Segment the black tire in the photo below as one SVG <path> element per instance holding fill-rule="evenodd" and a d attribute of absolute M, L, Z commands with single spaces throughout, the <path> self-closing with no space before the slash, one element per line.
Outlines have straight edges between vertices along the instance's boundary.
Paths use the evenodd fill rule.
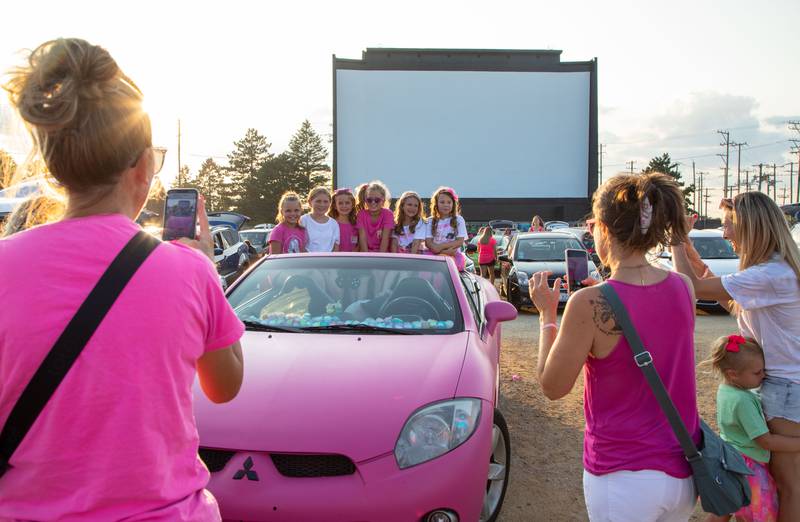
<path fill-rule="evenodd" d="M 502 485 L 500 490 L 496 489 L 495 493 L 500 495 L 496 497 L 496 505 L 487 518 L 482 511 L 480 522 L 495 522 L 499 516 L 502 508 L 509 481 L 510 473 L 511 451 L 510 436 L 505 419 L 500 411 L 495 408 L 493 422 L 493 432 L 495 427 L 499 429 L 498 445 L 502 443 L 504 446 L 504 453 L 505 457 Z M 500 463 L 495 460 L 498 455 L 497 448 L 493 444 L 492 454 L 490 458 L 490 475 L 491 473 L 491 465 Z M 493 480 L 487 480 L 486 491 L 484 498 L 484 503 L 486 503 L 491 487 L 495 485 Z"/>

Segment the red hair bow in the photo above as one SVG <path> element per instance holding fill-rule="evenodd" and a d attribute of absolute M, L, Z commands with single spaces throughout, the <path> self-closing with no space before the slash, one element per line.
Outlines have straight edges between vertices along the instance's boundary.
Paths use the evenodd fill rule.
<path fill-rule="evenodd" d="M 740 345 L 744 344 L 747 340 L 743 337 L 738 335 L 728 335 L 728 341 L 725 347 L 726 351 L 736 353 L 740 352 Z"/>

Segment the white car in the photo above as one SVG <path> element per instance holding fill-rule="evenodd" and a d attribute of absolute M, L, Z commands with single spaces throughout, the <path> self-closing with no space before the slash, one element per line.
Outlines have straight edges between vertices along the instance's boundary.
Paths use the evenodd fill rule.
<path fill-rule="evenodd" d="M 718 229 L 690 230 L 689 237 L 703 261 L 714 275 L 721 276 L 733 273 L 739 270 L 739 259 L 730 242 L 723 237 L 723 233 Z M 661 266 L 668 269 L 672 269 L 671 256 L 670 252 L 664 251 L 659 257 L 658 261 Z M 717 307 L 720 303 L 710 300 L 698 300 L 697 305 L 701 307 Z"/>
<path fill-rule="evenodd" d="M 15 209 L 14 208 L 30 197 L 35 196 L 44 192 L 43 187 L 45 182 L 42 178 L 38 178 L 11 186 L 0 191 L 0 222 Z"/>

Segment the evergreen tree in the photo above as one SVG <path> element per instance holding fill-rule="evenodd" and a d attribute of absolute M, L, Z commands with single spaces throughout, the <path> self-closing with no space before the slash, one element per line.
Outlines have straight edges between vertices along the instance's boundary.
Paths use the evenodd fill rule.
<path fill-rule="evenodd" d="M 293 182 L 297 179 L 294 169 L 294 164 L 285 152 L 271 158 L 262 165 L 255 175 L 248 178 L 236 209 L 251 218 L 251 223 L 274 222 L 280 197 L 286 190 L 296 190 Z"/>
<path fill-rule="evenodd" d="M 195 188 L 205 197 L 206 203 L 206 207 L 208 211 L 222 211 L 230 209 L 230 199 L 227 184 L 225 178 L 225 172 L 224 168 L 220 166 L 211 158 L 207 158 L 201 166 L 195 177 L 190 178 L 186 184 L 187 187 Z"/>
<path fill-rule="evenodd" d="M 669 153 L 664 153 L 663 155 L 654 157 L 650 160 L 649 164 L 643 171 L 643 173 L 656 172 L 660 172 L 673 177 L 681 188 L 684 196 L 684 206 L 687 211 L 691 210 L 692 202 L 692 196 L 695 192 L 695 188 L 694 184 L 686 186 L 678 169 L 678 164 L 672 162 Z"/>
<path fill-rule="evenodd" d="M 331 169 L 326 162 L 328 152 L 321 137 L 313 128 L 308 120 L 304 120 L 299 130 L 294 134 L 289 143 L 288 158 L 292 161 L 297 177 L 295 183 L 295 190 L 304 196 L 310 189 L 318 185 L 330 185 L 329 173 Z"/>

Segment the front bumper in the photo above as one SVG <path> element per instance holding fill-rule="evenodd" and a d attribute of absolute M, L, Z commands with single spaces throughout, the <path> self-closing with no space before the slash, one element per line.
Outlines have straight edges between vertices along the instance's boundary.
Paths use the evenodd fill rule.
<path fill-rule="evenodd" d="M 461 521 L 477 521 L 479 517 L 486 487 L 491 447 L 493 404 L 484 401 L 479 424 L 472 436 L 462 445 L 441 457 L 404 470 L 398 468 L 392 452 L 357 464 L 353 475 L 316 478 L 290 478 L 280 475 L 267 452 L 237 452 L 220 472 L 212 473 L 208 488 L 218 500 L 223 520 L 236 521 L 405 522 L 416 522 L 432 510 L 443 508 L 456 512 Z M 249 470 L 257 472 L 259 481 L 233 478 L 249 457 L 253 461 Z"/>

